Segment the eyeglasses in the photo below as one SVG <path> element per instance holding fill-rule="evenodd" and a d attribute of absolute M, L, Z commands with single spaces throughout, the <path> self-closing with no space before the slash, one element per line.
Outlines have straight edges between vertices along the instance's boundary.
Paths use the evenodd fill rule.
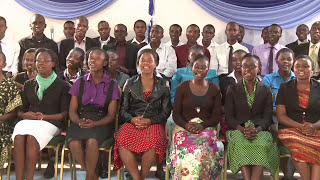
<path fill-rule="evenodd" d="M 242 64 L 242 68 L 245 69 L 251 69 L 249 70 L 254 69 L 258 67 L 254 65 L 250 65 L 250 66 L 244 64 L 243 66 Z"/>
<path fill-rule="evenodd" d="M 36 63 L 48 63 L 53 61 L 50 60 L 46 60 L 36 59 Z"/>

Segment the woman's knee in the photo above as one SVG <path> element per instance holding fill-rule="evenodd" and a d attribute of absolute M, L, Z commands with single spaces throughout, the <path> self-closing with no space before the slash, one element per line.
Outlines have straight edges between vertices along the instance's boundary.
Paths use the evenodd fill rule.
<path fill-rule="evenodd" d="M 82 145 L 81 141 L 75 140 L 71 140 L 73 141 L 69 141 L 68 145 L 71 150 L 76 149 L 74 150 L 78 149 L 82 149 Z"/>
<path fill-rule="evenodd" d="M 16 135 L 14 139 L 14 143 L 15 145 L 19 145 L 22 146 L 20 145 L 25 144 L 26 138 L 26 136 L 24 135 Z"/>
<path fill-rule="evenodd" d="M 96 139 L 92 138 L 91 138 L 87 140 L 86 143 L 86 148 L 99 148 L 98 145 L 98 141 Z"/>

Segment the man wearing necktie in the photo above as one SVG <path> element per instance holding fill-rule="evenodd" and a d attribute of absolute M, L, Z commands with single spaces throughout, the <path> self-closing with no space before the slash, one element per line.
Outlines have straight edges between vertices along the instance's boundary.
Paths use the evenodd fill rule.
<path fill-rule="evenodd" d="M 275 59 L 277 52 L 281 49 L 286 47 L 280 44 L 279 43 L 279 39 L 281 38 L 282 34 L 282 27 L 277 24 L 273 24 L 268 27 L 268 39 L 269 39 L 268 43 L 254 47 L 252 51 L 252 54 L 259 56 L 262 65 L 261 72 L 261 76 L 263 77 L 267 74 L 273 73 L 274 72 L 278 70 L 278 67 L 276 63 Z"/>
<path fill-rule="evenodd" d="M 214 69 L 217 70 L 217 75 L 227 74 L 231 73 L 233 70 L 231 61 L 231 57 L 233 52 L 239 49 L 241 49 L 248 53 L 248 49 L 244 46 L 238 43 L 239 25 L 235 22 L 229 22 L 226 27 L 225 33 L 227 37 L 227 41 L 218 46 L 215 47 L 212 51 L 210 63 L 210 69 Z"/>
<path fill-rule="evenodd" d="M 301 44 L 297 47 L 294 50 L 295 56 L 302 55 L 309 55 L 313 61 L 314 67 L 313 76 L 313 78 L 318 79 L 319 79 L 320 75 L 319 74 L 319 65 L 320 57 L 319 59 L 320 53 L 319 54 L 320 40 L 320 21 L 316 21 L 318 22 L 313 23 L 310 30 L 310 36 L 311 38 L 310 42 L 302 44 Z"/>

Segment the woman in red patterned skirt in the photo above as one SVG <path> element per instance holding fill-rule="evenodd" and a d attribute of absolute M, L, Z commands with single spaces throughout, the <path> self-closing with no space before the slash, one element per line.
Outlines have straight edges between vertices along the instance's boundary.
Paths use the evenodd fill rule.
<path fill-rule="evenodd" d="M 126 123 L 120 128 L 116 138 L 116 143 L 114 149 L 114 170 L 119 170 L 124 163 L 129 172 L 135 180 L 141 180 L 145 178 L 148 172 L 155 161 L 162 162 L 165 152 L 166 145 L 164 125 L 171 112 L 172 107 L 170 101 L 170 97 L 169 82 L 155 75 L 155 69 L 158 64 L 158 56 L 156 52 L 151 49 L 144 49 L 139 52 L 137 60 L 137 64 L 141 70 L 141 74 L 128 79 L 123 89 L 123 99 L 120 111 L 120 119 Z M 135 155 L 137 154 L 142 157 L 141 170 L 139 171 Z"/>
<path fill-rule="evenodd" d="M 277 110 L 276 110 L 279 123 L 279 130 L 278 135 L 280 140 L 290 151 L 296 168 L 300 174 L 303 180 L 319 180 L 320 176 L 320 113 L 319 109 L 320 105 L 320 83 L 310 77 L 314 74 L 314 65 L 312 59 L 308 56 L 298 56 L 293 64 L 296 80 L 292 80 L 286 83 L 281 84 L 276 100 Z"/>

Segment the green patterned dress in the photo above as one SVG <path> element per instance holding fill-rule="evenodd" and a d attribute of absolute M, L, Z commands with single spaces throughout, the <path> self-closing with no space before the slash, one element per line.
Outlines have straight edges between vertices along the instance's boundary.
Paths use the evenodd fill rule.
<path fill-rule="evenodd" d="M 16 108 L 22 105 L 22 102 L 19 90 L 16 84 L 11 80 L 7 79 L 3 79 L 0 83 L 0 116 L 10 112 Z M 13 118 L 12 120 L 6 121 L 0 121 L 0 169 L 2 169 L 4 164 L 7 160 L 8 156 L 8 149 L 12 142 L 11 140 L 11 136 L 13 131 L 14 126 L 16 122 Z"/>
<path fill-rule="evenodd" d="M 272 136 L 270 132 L 266 131 L 260 131 L 258 134 L 256 139 L 252 141 L 247 140 L 241 131 L 237 130 L 228 130 L 227 135 L 228 147 L 227 152 L 230 169 L 233 173 L 237 173 L 240 170 L 242 166 L 250 165 L 257 166 L 263 166 L 270 170 L 271 174 L 274 175 L 279 165 L 279 151 L 277 145 Z M 255 82 L 254 91 L 250 94 L 248 93 L 244 80 L 243 82 L 249 108 L 251 109 L 253 104 L 256 90 L 257 81 Z M 245 123 L 245 127 L 254 126 L 254 124 L 250 119 Z"/>

